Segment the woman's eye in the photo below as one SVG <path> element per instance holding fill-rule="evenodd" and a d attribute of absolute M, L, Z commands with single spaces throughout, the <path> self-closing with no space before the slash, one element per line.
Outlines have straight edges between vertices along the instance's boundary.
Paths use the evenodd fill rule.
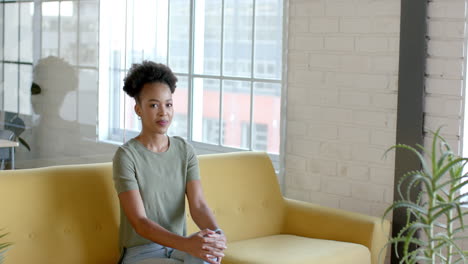
<path fill-rule="evenodd" d="M 174 106 L 173 105 L 172 103 L 169 103 L 165 106 L 170 107 Z"/>

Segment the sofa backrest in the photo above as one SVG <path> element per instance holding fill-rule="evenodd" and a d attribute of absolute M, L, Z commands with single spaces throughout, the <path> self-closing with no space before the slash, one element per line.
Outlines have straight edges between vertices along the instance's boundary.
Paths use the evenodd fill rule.
<path fill-rule="evenodd" d="M 16 243 L 8 252 L 5 264 L 26 264 L 33 263 L 64 264 L 99 264 L 116 263 L 118 256 L 118 242 L 119 206 L 112 179 L 112 167 L 110 162 L 100 164 L 72 165 L 10 171 L 0 171 L 0 229 L 10 233 L 7 237 L 1 240 Z M 234 153 L 199 156 L 200 169 L 205 196 L 220 225 L 226 233 L 229 241 L 234 241 L 280 233 L 283 222 L 284 203 L 270 159 L 265 153 L 240 152 Z M 188 217 L 188 232 L 193 233 L 199 230 Z"/>
<path fill-rule="evenodd" d="M 275 234 L 279 234 L 283 223 L 284 209 L 284 202 L 280 190 L 277 178 L 271 162 L 267 154 L 260 152 L 236 152 L 223 154 L 203 155 L 199 156 L 201 178 L 205 196 L 210 207 L 214 212 L 219 225 L 225 232 L 229 241 L 234 241 Z M 188 232 L 192 233 L 198 230 L 189 218 L 188 223 Z"/>
<path fill-rule="evenodd" d="M 2 240 L 15 243 L 6 254 L 5 264 L 25 264 L 29 263 L 72 264 L 94 264 L 116 263 L 118 256 L 118 240 L 119 206 L 111 178 L 112 171 L 110 163 L 100 164 L 78 165 L 61 166 L 0 172 L 0 230 L 11 233 Z"/>

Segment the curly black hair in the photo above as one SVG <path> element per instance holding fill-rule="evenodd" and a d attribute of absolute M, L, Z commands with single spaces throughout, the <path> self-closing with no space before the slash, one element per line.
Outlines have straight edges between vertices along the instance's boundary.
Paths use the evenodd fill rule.
<path fill-rule="evenodd" d="M 163 64 L 157 63 L 150 61 L 145 60 L 140 64 L 133 64 L 129 71 L 124 79 L 124 84 L 123 89 L 129 96 L 134 98 L 138 103 L 140 93 L 144 85 L 148 83 L 152 83 L 156 82 L 163 83 L 167 84 L 169 86 L 171 93 L 174 93 L 176 86 L 177 78 L 169 67 Z"/>

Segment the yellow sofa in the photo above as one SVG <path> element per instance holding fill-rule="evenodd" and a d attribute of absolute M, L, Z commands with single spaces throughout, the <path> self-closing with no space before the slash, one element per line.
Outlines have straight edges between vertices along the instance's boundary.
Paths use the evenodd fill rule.
<path fill-rule="evenodd" d="M 271 163 L 266 153 L 242 152 L 199 156 L 202 180 L 206 197 L 229 241 L 223 264 L 296 264 L 309 263 L 332 264 L 380 264 L 378 255 L 386 240 L 390 224 L 377 218 L 283 198 Z M 119 256 L 118 247 L 119 203 L 113 187 L 111 163 L 102 164 L 72 165 L 0 172 L 0 227 L 11 233 L 6 238 L 15 244 L 6 254 L 5 264 L 76 264 L 115 264 Z M 197 230 L 192 221 L 188 218 L 188 231 L 193 233 Z"/>

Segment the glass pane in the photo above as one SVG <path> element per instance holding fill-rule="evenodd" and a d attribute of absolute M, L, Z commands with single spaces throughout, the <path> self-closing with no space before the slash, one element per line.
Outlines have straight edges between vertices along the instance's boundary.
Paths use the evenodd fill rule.
<path fill-rule="evenodd" d="M 4 111 L 4 92 L 4 77 L 3 79 L 4 73 L 4 64 L 2 63 L 0 63 L 0 111 Z"/>
<path fill-rule="evenodd" d="M 5 70 L 4 89 L 4 110 L 7 111 L 17 113 L 18 111 L 18 64 L 13 64 L 7 63 L 3 65 Z"/>
<path fill-rule="evenodd" d="M 0 43 L 4 43 L 5 31 L 6 30 L 4 20 L 4 10 L 5 6 L 4 4 L 0 4 Z M 3 60 L 4 60 L 4 49 L 6 48 L 0 48 L 0 59 Z M 0 79 L 0 85 L 1 85 L 3 81 L 3 77 L 1 78 Z M 0 104 L 2 104 L 3 100 L 2 101 L 0 97 Z M 3 109 L 3 107 L 0 107 L 0 109 Z M 0 75 L 2 74 L 0 71 Z M 3 67 L 2 70 L 3 72 Z"/>
<path fill-rule="evenodd" d="M 78 105 L 77 102 L 78 98 L 77 97 L 77 87 L 69 87 L 72 89 L 68 90 L 61 91 L 61 96 L 63 96 L 63 101 L 60 108 L 59 112 L 59 116 L 62 120 L 66 121 L 70 121 L 72 122 L 77 120 Z"/>
<path fill-rule="evenodd" d="M 32 3 L 22 3 L 20 7 L 21 9 L 21 28 L 20 35 L 21 33 L 20 40 L 20 61 L 27 62 L 31 62 L 32 64 L 33 58 L 33 26 L 34 4 Z"/>
<path fill-rule="evenodd" d="M 282 50 L 283 16 L 282 1 L 274 0 L 256 0 L 255 35 L 255 47 L 254 70 L 255 78 L 275 79 L 280 80 L 282 77 Z"/>
<path fill-rule="evenodd" d="M 31 105 L 31 95 L 32 73 L 32 65 L 20 65 L 20 92 L 19 96 L 20 102 L 20 113 L 25 115 L 29 115 L 32 114 Z"/>
<path fill-rule="evenodd" d="M 168 11 L 169 5 L 168 0 L 157 0 L 156 3 L 157 4 L 156 9 L 156 18 L 155 16 L 156 24 L 156 31 L 152 33 L 154 34 L 156 39 L 155 45 L 156 59 L 155 57 L 156 62 L 168 64 L 167 58 L 168 50 L 167 43 L 168 45 Z"/>
<path fill-rule="evenodd" d="M 251 83 L 244 81 L 237 81 L 225 80 L 223 83 L 223 132 L 222 130 L 223 137 L 222 139 L 223 145 L 238 148 L 249 148 L 250 142 L 249 137 L 250 139 L 250 89 Z"/>
<path fill-rule="evenodd" d="M 85 66 L 97 67 L 98 61 L 98 41 L 99 43 L 98 34 L 99 26 L 98 22 L 99 18 L 99 3 L 92 1 L 91 2 L 79 1 L 80 14 L 79 19 L 79 36 L 80 42 L 78 48 L 79 54 L 78 61 L 78 65 Z"/>
<path fill-rule="evenodd" d="M 177 87 L 173 95 L 173 100 L 174 114 L 172 122 L 168 134 L 171 135 L 181 136 L 182 137 L 187 138 L 188 132 L 187 128 L 188 108 L 188 78 L 184 76 L 178 76 Z"/>
<path fill-rule="evenodd" d="M 224 12 L 225 17 L 224 22 L 224 43 L 223 66 L 223 76 L 247 77 L 251 77 L 252 35 L 252 21 L 253 5 L 252 0 L 226 0 Z"/>
<path fill-rule="evenodd" d="M 96 70 L 81 69 L 79 72 L 78 97 L 78 119 L 81 124 L 96 125 L 97 109 L 96 107 L 89 107 L 89 105 L 98 105 L 97 98 L 98 100 L 98 71 Z"/>
<path fill-rule="evenodd" d="M 18 14 L 18 3 L 7 3 L 9 4 L 4 4 L 5 8 L 5 41 L 4 45 L 5 49 L 5 60 L 14 61 L 18 61 L 18 37 L 19 39 L 18 32 L 19 27 Z"/>
<path fill-rule="evenodd" d="M 207 0 L 203 1 L 196 1 L 195 20 L 194 68 L 195 74 L 207 74 L 218 75 L 220 74 L 221 52 L 221 23 L 222 1 L 216 0 Z"/>
<path fill-rule="evenodd" d="M 125 127 L 126 130 L 129 131 L 137 133 L 142 130 L 141 129 L 141 122 L 135 112 L 134 108 L 135 104 L 135 100 L 131 97 L 130 97 L 124 92 L 123 91 L 125 102 L 125 112 L 123 117 L 121 121 L 121 127 Z M 125 140 L 128 141 L 132 137 L 128 137 L 128 133 L 127 136 Z"/>
<path fill-rule="evenodd" d="M 111 85 L 110 89 L 109 110 L 110 117 L 109 118 L 109 139 L 119 142 L 123 142 L 124 140 L 124 110 L 124 99 L 126 95 L 121 88 L 123 85 L 123 79 L 125 76 L 125 71 L 115 69 L 112 73 L 110 84 Z"/>
<path fill-rule="evenodd" d="M 194 78 L 193 83 L 193 89 L 194 93 L 193 100 L 193 123 L 192 138 L 195 141 L 219 145 L 219 121 L 220 99 L 220 80 L 210 79 Z"/>
<path fill-rule="evenodd" d="M 104 40 L 108 40 L 109 50 L 109 54 L 110 64 L 109 66 L 111 71 L 116 70 L 125 69 L 125 26 L 126 28 L 125 20 L 120 18 L 125 17 L 126 12 L 125 7 L 125 0 L 121 0 L 119 1 L 111 1 L 112 10 L 113 14 L 105 16 L 109 18 L 108 25 L 108 32 L 110 32 L 108 38 L 103 38 Z M 102 11 L 106 13 L 105 9 Z"/>
<path fill-rule="evenodd" d="M 77 60 L 78 38 L 77 39 L 78 21 L 78 12 L 77 14 L 78 3 L 70 1 L 62 1 L 60 4 L 60 49 L 59 53 L 62 58 L 69 63 L 76 66 Z"/>
<path fill-rule="evenodd" d="M 126 26 L 125 24 L 126 30 L 126 36 L 125 34 L 126 41 L 125 45 L 126 45 L 125 49 L 126 57 L 126 64 L 125 68 L 128 70 L 132 65 L 133 63 L 140 62 L 141 60 L 141 54 L 137 54 L 137 53 L 133 51 L 133 45 L 135 41 L 133 35 L 134 37 L 135 32 L 134 27 L 134 22 L 138 14 L 134 12 L 134 8 L 137 4 L 136 1 L 126 1 Z"/>
<path fill-rule="evenodd" d="M 277 154 L 279 153 L 280 139 L 280 122 L 281 100 L 281 85 L 278 83 L 262 83 L 258 82 L 254 83 L 253 122 L 253 132 L 252 136 L 253 150 L 264 151 Z"/>
<path fill-rule="evenodd" d="M 181 73 L 188 73 L 189 59 L 189 49 L 190 7 L 190 0 L 171 0 L 169 6 L 170 10 L 169 35 L 169 66 L 174 72 Z"/>
<path fill-rule="evenodd" d="M 42 57 L 53 56 L 59 56 L 58 38 L 59 34 L 58 35 L 59 29 L 59 2 L 43 2 L 42 5 L 42 48 L 41 53 Z"/>
<path fill-rule="evenodd" d="M 155 34 L 147 34 L 151 32 L 155 32 L 155 26 L 154 19 L 156 15 L 155 12 L 156 6 L 154 1 L 146 0 L 140 0 L 138 1 L 134 1 L 134 9 L 133 16 L 131 22 L 133 25 L 132 32 L 133 32 L 131 40 L 132 41 L 130 46 L 133 54 L 132 59 L 134 63 L 141 62 L 144 58 L 153 59 L 153 56 L 155 44 Z"/>

